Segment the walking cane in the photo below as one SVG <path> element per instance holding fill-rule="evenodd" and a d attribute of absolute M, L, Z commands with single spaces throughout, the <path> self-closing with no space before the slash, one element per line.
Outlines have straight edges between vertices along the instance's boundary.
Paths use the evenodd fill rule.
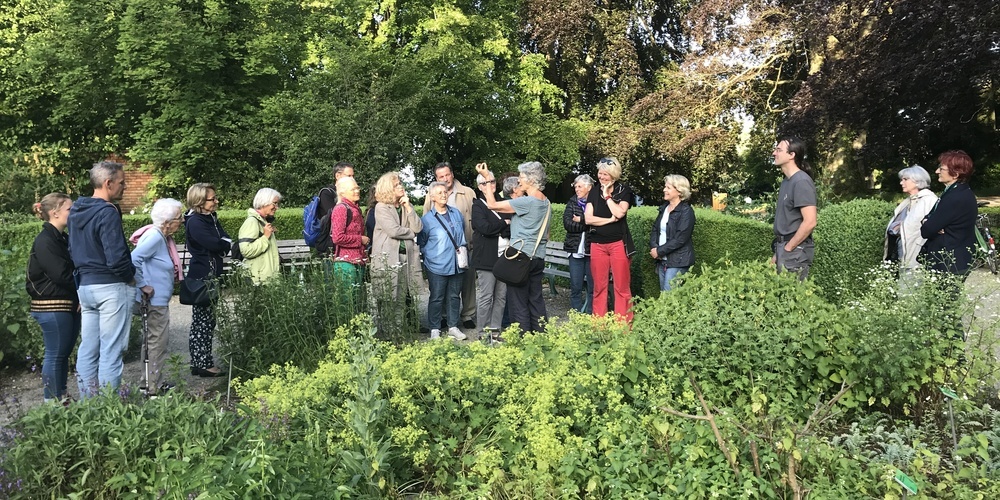
<path fill-rule="evenodd" d="M 149 391 L 148 387 L 150 379 L 149 374 L 148 333 L 149 335 L 148 319 L 150 300 L 143 293 L 143 297 L 140 303 L 140 312 L 142 327 L 143 345 L 144 381 L 145 385 L 141 386 L 140 389 L 144 396 L 149 396 Z"/>

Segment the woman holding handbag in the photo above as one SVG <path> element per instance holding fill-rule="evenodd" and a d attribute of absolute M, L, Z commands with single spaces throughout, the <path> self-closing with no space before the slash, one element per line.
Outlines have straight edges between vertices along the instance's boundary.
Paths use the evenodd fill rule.
<path fill-rule="evenodd" d="M 429 288 L 428 311 L 428 325 L 431 330 L 431 339 L 440 338 L 440 327 L 443 318 L 448 328 L 448 334 L 457 340 L 463 340 L 467 337 L 458 327 L 461 311 L 461 302 L 460 295 L 463 283 L 463 273 L 467 271 L 468 264 L 464 228 L 464 223 L 461 213 L 455 208 L 448 205 L 448 194 L 447 185 L 442 182 L 432 182 L 428 190 L 428 196 L 431 201 L 431 209 L 422 216 L 422 228 L 417 239 L 422 251 L 424 264 L 427 270 Z M 462 251 L 466 251 L 464 266 L 460 261 Z"/>
<path fill-rule="evenodd" d="M 196 183 L 189 188 L 186 199 L 189 210 L 185 216 L 185 237 L 190 260 L 185 280 L 195 280 L 216 279 L 221 275 L 223 268 L 223 257 L 229 253 L 232 246 L 232 240 L 220 224 L 216 212 L 220 203 L 214 185 L 207 183 Z M 219 377 L 225 373 L 215 366 L 212 354 L 212 346 L 216 321 L 212 305 L 192 305 L 192 318 L 189 345 L 192 375 L 204 377 Z"/>
<path fill-rule="evenodd" d="M 524 196 L 506 201 L 497 201 L 495 196 L 496 184 L 485 184 L 482 191 L 488 208 L 501 214 L 513 214 L 510 226 L 511 232 L 510 245 L 504 255 L 498 259 L 498 266 L 510 262 L 509 257 L 519 251 L 527 257 L 527 274 L 522 283 L 507 281 L 507 304 L 510 321 L 519 324 L 524 332 L 542 332 L 540 321 L 546 314 L 545 304 L 542 292 L 542 282 L 549 222 L 551 217 L 550 203 L 542 192 L 547 178 L 541 162 L 527 162 L 518 166 L 520 186 L 524 189 Z M 477 172 L 487 181 L 495 179 L 485 162 L 476 165 Z M 497 274 L 498 267 L 494 267 L 494 273 L 499 280 L 507 278 Z"/>
<path fill-rule="evenodd" d="M 472 265 L 477 275 L 477 314 L 480 337 L 487 335 L 496 336 L 501 329 L 506 302 L 506 284 L 494 277 L 493 270 L 499 254 L 508 246 L 510 234 L 510 214 L 500 214 L 488 208 L 483 198 L 478 197 L 473 200 L 471 224 L 473 233 Z M 496 179 L 486 180 L 480 173 L 477 177 L 477 184 L 481 193 L 488 184 L 496 188 Z"/>

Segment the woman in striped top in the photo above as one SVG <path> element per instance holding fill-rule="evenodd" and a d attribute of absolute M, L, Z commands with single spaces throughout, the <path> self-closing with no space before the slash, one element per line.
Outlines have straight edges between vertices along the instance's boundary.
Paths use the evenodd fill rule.
<path fill-rule="evenodd" d="M 31 300 L 31 314 L 41 327 L 45 346 L 42 373 L 44 388 L 44 398 L 46 402 L 65 399 L 68 373 L 68 358 L 76 342 L 80 327 L 79 302 L 73 275 L 74 267 L 69 251 L 68 240 L 65 230 L 72 202 L 68 195 L 60 193 L 50 193 L 33 206 L 34 212 L 44 221 L 42 230 L 34 241 L 28 263 L 26 281 L 26 288 Z"/>

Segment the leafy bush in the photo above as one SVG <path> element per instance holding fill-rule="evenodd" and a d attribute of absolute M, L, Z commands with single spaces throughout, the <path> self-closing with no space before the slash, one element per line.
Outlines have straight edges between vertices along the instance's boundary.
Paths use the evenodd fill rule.
<path fill-rule="evenodd" d="M 868 199 L 858 199 L 844 203 L 827 206 L 818 213 L 817 224 L 814 234 L 816 244 L 814 262 L 810 270 L 810 276 L 820 287 L 824 297 L 837 303 L 842 303 L 868 287 L 868 271 L 880 264 L 883 255 L 885 228 L 893 212 L 894 205 L 880 200 Z"/>
<path fill-rule="evenodd" d="M 891 268 L 868 274 L 873 286 L 842 310 L 825 301 L 810 282 L 798 283 L 791 275 L 778 275 L 764 263 L 750 263 L 721 268 L 706 268 L 703 274 L 687 279 L 681 292 L 640 303 L 632 329 L 644 337 L 651 358 L 657 365 L 678 367 L 693 375 L 712 404 L 755 411 L 744 416 L 752 419 L 761 408 L 773 415 L 804 423 L 821 398 L 833 396 L 842 384 L 854 384 L 839 402 L 847 407 L 881 405 L 899 409 L 913 405 L 920 390 L 946 382 L 947 371 L 962 354 L 962 334 L 955 320 L 953 298 L 938 282 L 951 277 L 927 275 L 924 287 L 901 294 Z M 673 393 L 690 390 L 678 386 Z"/>
<path fill-rule="evenodd" d="M 572 313 L 569 322 L 549 325 L 547 334 L 518 337 L 510 331 L 508 344 L 492 349 L 480 344 L 464 346 L 449 341 L 420 343 L 396 349 L 382 344 L 377 371 L 383 379 L 379 391 L 387 401 L 386 433 L 399 453 L 391 462 L 396 481 L 416 484 L 425 491 L 461 496 L 506 495 L 517 497 L 592 495 L 602 497 L 667 490 L 649 481 L 669 470 L 669 456 L 651 448 L 645 421 L 658 412 L 647 404 L 646 393 L 663 384 L 646 364 L 637 336 L 623 335 L 624 324 Z M 335 422 L 349 422 L 355 383 L 351 374 L 349 329 L 341 328 L 331 343 L 328 356 L 311 375 L 295 367 L 274 368 L 271 374 L 243 383 L 237 390 L 245 401 L 260 401 L 257 410 L 286 415 L 292 428 L 312 413 L 332 415 Z M 356 431 L 342 424 L 329 429 L 335 451 L 357 444 Z"/>
<path fill-rule="evenodd" d="M 283 439 L 271 435 L 267 428 L 256 421 L 218 410 L 213 404 L 191 400 L 172 392 L 167 396 L 145 402 L 127 394 L 124 386 L 121 395 L 111 394 L 74 403 L 65 409 L 57 405 L 45 405 L 33 409 L 10 429 L 0 430 L 0 438 L 8 441 L 0 458 L 0 476 L 8 484 L 0 484 L 0 496 L 12 498 L 81 497 L 92 498 L 165 498 L 203 497 L 218 498 L 281 497 L 293 492 L 323 496 L 336 489 L 327 472 L 335 461 L 323 452 L 322 442 Z"/>
<path fill-rule="evenodd" d="M 40 328 L 30 316 L 30 299 L 25 289 L 25 269 L 32 240 L 28 240 L 27 243 L 21 242 L 10 248 L 0 246 L 0 366 L 30 364 L 34 360 L 41 361 L 44 350 Z"/>
<path fill-rule="evenodd" d="M 844 311 L 851 325 L 849 332 L 852 367 L 858 380 L 865 381 L 854 388 L 854 401 L 867 402 L 867 406 L 881 405 L 889 409 L 908 413 L 928 391 L 937 395 L 937 386 L 955 382 L 962 371 L 949 372 L 957 367 L 957 359 L 966 357 L 962 322 L 957 319 L 968 307 L 965 301 L 956 301 L 952 291 L 961 287 L 960 280 L 953 275 L 928 272 L 919 274 L 919 286 L 901 285 L 896 276 L 896 266 L 887 264 L 869 271 L 859 278 L 866 282 L 865 288 L 854 293 L 854 298 L 846 302 Z"/>
<path fill-rule="evenodd" d="M 326 347 L 337 327 L 348 324 L 355 315 L 369 310 L 367 286 L 345 289 L 329 275 L 322 262 L 318 261 L 312 265 L 301 267 L 290 273 L 283 273 L 262 286 L 254 286 L 239 272 L 227 279 L 222 301 L 217 304 L 218 336 L 224 354 L 238 371 L 251 377 L 267 373 L 272 364 L 283 365 L 289 362 L 305 369 L 313 369 L 324 356 Z M 402 311 L 406 306 L 404 297 L 394 302 L 391 296 L 379 296 L 376 306 L 379 310 Z M 416 327 L 408 330 L 385 329 L 383 338 L 401 342 L 414 339 Z"/>
<path fill-rule="evenodd" d="M 764 262 L 717 268 L 705 267 L 702 274 L 688 278 L 678 293 L 665 294 L 658 299 L 644 301 L 638 306 L 632 330 L 642 337 L 655 365 L 675 367 L 683 372 L 680 385 L 671 390 L 675 395 L 691 390 L 687 374 L 697 380 L 706 399 L 712 404 L 751 413 L 739 416 L 745 419 L 753 418 L 763 408 L 773 415 L 804 422 L 822 394 L 833 395 L 842 380 L 831 380 L 831 375 L 842 378 L 851 369 L 847 321 L 835 308 L 817 295 L 815 287 L 808 283 L 800 283 L 788 273 L 778 274 Z"/>

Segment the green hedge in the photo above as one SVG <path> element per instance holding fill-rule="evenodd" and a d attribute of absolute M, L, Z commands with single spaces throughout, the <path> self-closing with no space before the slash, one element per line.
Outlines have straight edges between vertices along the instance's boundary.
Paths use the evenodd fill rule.
<path fill-rule="evenodd" d="M 829 300 L 840 303 L 866 288 L 870 279 L 869 271 L 882 261 L 886 226 L 893 213 L 894 205 L 885 201 L 870 199 L 858 199 L 841 204 L 829 205 L 818 213 L 817 227 L 814 232 L 816 243 L 815 259 L 809 275 L 821 287 L 821 293 Z"/>

